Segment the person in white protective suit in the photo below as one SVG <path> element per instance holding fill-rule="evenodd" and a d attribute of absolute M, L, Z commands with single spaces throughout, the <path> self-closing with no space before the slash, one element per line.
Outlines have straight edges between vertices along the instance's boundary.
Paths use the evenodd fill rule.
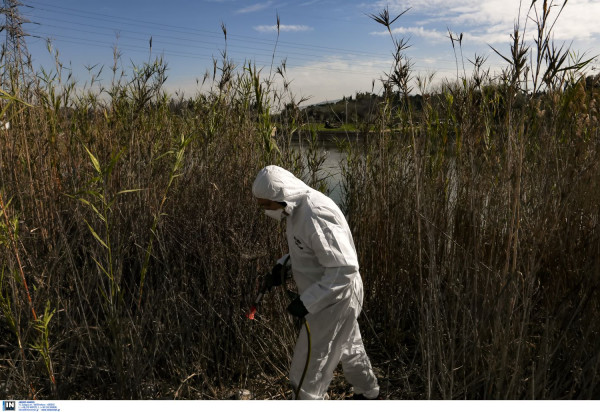
<path fill-rule="evenodd" d="M 294 281 L 298 286 L 299 296 L 286 309 L 293 315 L 300 318 L 304 317 L 309 325 L 312 343 L 310 361 L 299 395 L 299 399 L 324 399 L 336 367 L 341 361 L 345 378 L 354 388 L 354 399 L 376 399 L 379 395 L 379 386 L 364 348 L 357 320 L 362 308 L 363 288 L 357 256 L 351 232 L 343 213 L 329 197 L 311 188 L 288 171 L 277 166 L 267 166 L 258 173 L 252 188 L 254 196 L 267 215 L 277 220 L 286 220 L 286 233 Z M 296 390 L 306 364 L 308 341 L 305 328 L 302 328 L 295 347 L 289 375 L 292 386 Z M 280 259 L 273 271 L 273 285 L 281 284 L 281 280 L 277 281 L 276 270 L 286 259 L 288 254 Z"/>

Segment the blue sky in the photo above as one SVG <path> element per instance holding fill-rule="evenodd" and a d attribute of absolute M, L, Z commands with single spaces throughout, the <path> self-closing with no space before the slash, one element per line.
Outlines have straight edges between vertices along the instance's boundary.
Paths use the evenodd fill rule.
<path fill-rule="evenodd" d="M 212 57 L 218 58 L 225 45 L 221 24 L 227 26 L 227 53 L 239 66 L 249 59 L 263 69 L 263 75 L 267 77 L 275 52 L 274 65 L 286 60 L 287 76 L 296 99 L 307 97 L 307 103 L 316 103 L 371 90 L 375 79 L 374 93 L 382 91 L 378 79 L 390 67 L 393 46 L 388 33 L 366 15 L 376 14 L 388 6 L 392 16 L 410 8 L 392 27 L 396 36 L 405 38 L 411 46 L 406 53 L 413 63 L 415 75 L 435 73 L 435 81 L 456 78 L 456 63 L 448 32 L 463 33 L 463 53 L 467 74 L 473 68 L 468 61 L 477 54 L 488 58 L 486 66 L 494 73 L 501 69 L 501 60 L 491 51 L 490 44 L 502 52 L 508 52 L 510 36 L 519 12 L 519 0 L 418 0 L 396 1 L 304 0 L 172 0 L 168 1 L 140 0 L 21 0 L 26 7 L 21 8 L 22 14 L 32 22 L 23 28 L 33 36 L 26 40 L 35 65 L 51 69 L 53 64 L 48 52 L 46 39 L 51 39 L 53 50 L 58 50 L 61 62 L 72 68 L 81 86 L 89 79 L 85 66 L 105 66 L 102 81 L 109 84 L 114 45 L 118 45 L 124 67 L 148 61 L 149 40 L 152 36 L 152 56 L 163 55 L 169 66 L 167 88 L 170 92 L 183 91 L 188 97 L 199 91 L 196 79 L 201 80 L 207 70 L 212 71 Z M 571 44 L 574 50 L 592 56 L 600 54 L 600 0 L 570 0 L 555 27 L 555 42 Z M 276 18 L 280 17 L 280 33 L 277 45 Z M 533 24 L 530 20 L 527 27 L 532 34 Z M 535 4 L 540 8 L 543 1 L 539 0 Z M 526 10 L 530 0 L 523 3 Z"/>

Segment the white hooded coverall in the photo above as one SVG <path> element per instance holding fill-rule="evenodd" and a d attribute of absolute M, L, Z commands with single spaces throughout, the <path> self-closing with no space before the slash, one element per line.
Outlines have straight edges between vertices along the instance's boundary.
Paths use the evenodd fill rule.
<path fill-rule="evenodd" d="M 312 189 L 285 169 L 275 166 L 267 166 L 260 171 L 253 185 L 253 193 L 255 197 L 286 203 L 286 232 L 293 275 L 302 301 L 309 313 L 305 316 L 310 328 L 312 344 L 310 363 L 299 395 L 299 399 L 324 399 L 335 369 L 341 360 L 345 378 L 354 388 L 355 394 L 362 394 L 367 398 L 376 398 L 379 393 L 379 386 L 364 348 L 357 319 L 361 311 L 363 296 L 363 287 L 353 238 L 345 218 L 339 208 L 330 198 L 318 191 Z M 305 366 L 308 347 L 306 329 L 302 328 L 296 344 L 290 370 L 290 380 L 296 390 Z"/>

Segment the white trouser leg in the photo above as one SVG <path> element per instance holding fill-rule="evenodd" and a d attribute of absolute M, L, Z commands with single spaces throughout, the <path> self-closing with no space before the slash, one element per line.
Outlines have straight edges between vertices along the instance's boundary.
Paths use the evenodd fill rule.
<path fill-rule="evenodd" d="M 316 314 L 309 314 L 306 318 L 310 328 L 312 345 L 310 362 L 299 395 L 299 399 L 324 399 L 335 369 L 343 357 L 343 363 L 345 374 L 353 385 L 359 390 L 364 390 L 365 396 L 376 397 L 379 391 L 372 369 L 363 347 L 356 319 L 358 311 L 355 305 L 350 306 L 352 299 L 346 299 Z M 290 378 L 294 391 L 300 381 L 306 362 L 308 347 L 306 331 L 303 326 L 297 341 L 290 370 Z"/>
<path fill-rule="evenodd" d="M 372 369 L 371 364 L 365 350 L 361 336 L 358 323 L 355 319 L 353 331 L 347 343 L 343 345 L 341 360 L 345 378 L 354 388 L 354 394 L 362 394 L 366 397 L 372 399 L 376 398 L 379 394 L 379 388 L 377 380 Z"/>

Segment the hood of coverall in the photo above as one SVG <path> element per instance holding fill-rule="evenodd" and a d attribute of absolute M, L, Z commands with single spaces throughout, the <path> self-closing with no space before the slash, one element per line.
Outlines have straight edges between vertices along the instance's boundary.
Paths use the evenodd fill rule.
<path fill-rule="evenodd" d="M 253 184 L 252 190 L 253 194 L 256 198 L 262 198 L 277 202 L 284 202 L 287 204 L 285 208 L 286 213 L 291 215 L 295 206 L 300 199 L 313 190 L 301 180 L 296 177 L 290 172 L 278 166 L 271 165 L 263 168 L 258 174 Z"/>

